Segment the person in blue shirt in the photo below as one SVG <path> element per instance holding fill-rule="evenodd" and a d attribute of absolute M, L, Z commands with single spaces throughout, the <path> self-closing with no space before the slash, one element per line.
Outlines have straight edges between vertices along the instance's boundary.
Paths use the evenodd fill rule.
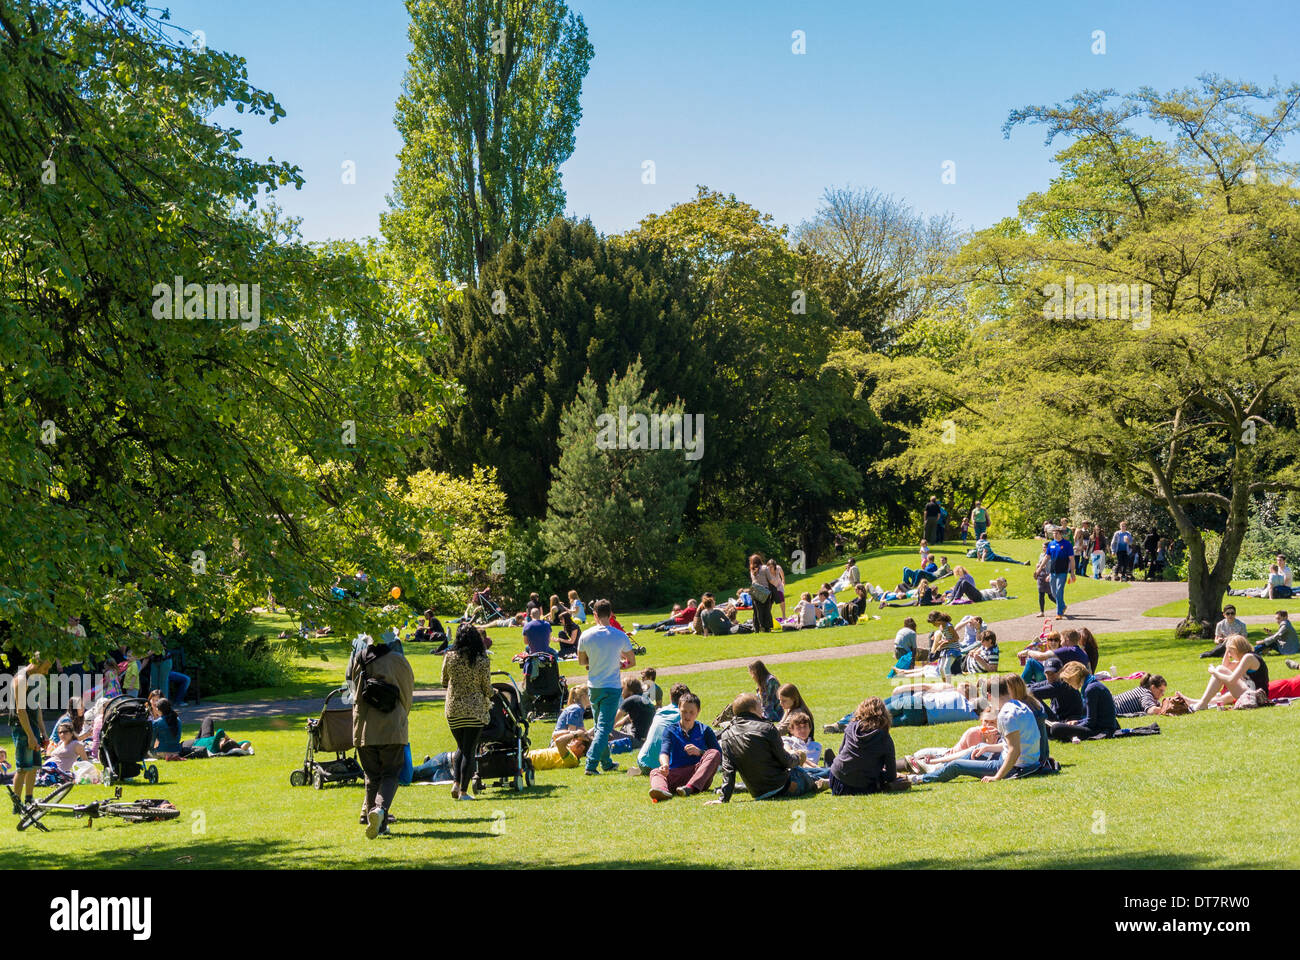
<path fill-rule="evenodd" d="M 1110 546 L 1112 554 L 1116 556 L 1116 579 L 1125 580 L 1133 580 L 1133 551 L 1134 541 L 1133 536 L 1128 530 L 1128 522 L 1121 522 L 1112 537 Z"/>
<path fill-rule="evenodd" d="M 650 798 L 656 803 L 674 796 L 687 797 L 709 789 L 722 761 L 722 755 L 716 736 L 709 726 L 696 722 L 702 705 L 699 696 L 686 691 L 679 699 L 680 719 L 665 729 L 659 756 L 659 766 L 652 770 L 650 776 Z"/>
<path fill-rule="evenodd" d="M 630 768 L 629 773 L 633 775 L 647 774 L 657 765 L 665 731 L 680 719 L 679 703 L 682 696 L 690 692 L 686 684 L 678 682 L 671 686 L 669 694 L 669 704 L 658 709 L 652 722 L 649 733 L 638 755 L 636 764 Z"/>
<path fill-rule="evenodd" d="M 159 755 L 177 754 L 181 753 L 181 724 L 169 699 L 161 698 L 156 703 L 157 717 L 153 722 L 153 739 L 152 752 Z"/>
<path fill-rule="evenodd" d="M 1052 591 L 1057 607 L 1056 619 L 1063 619 L 1065 615 L 1065 587 L 1067 583 L 1073 583 L 1075 579 L 1075 557 L 1072 543 L 1065 538 L 1066 529 L 1061 526 L 1053 527 L 1053 539 L 1045 544 L 1045 551 L 1048 557 L 1048 566 Z"/>
<path fill-rule="evenodd" d="M 526 621 L 522 629 L 527 653 L 548 653 L 554 656 L 556 652 L 550 645 L 552 626 L 548 620 L 534 618 Z"/>

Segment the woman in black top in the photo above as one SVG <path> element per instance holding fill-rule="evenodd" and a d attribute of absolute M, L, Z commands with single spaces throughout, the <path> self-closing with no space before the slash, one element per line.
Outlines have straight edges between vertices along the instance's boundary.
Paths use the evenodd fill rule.
<path fill-rule="evenodd" d="M 890 788 L 898 780 L 895 747 L 890 734 L 890 713 L 879 697 L 870 697 L 860 703 L 846 728 L 842 747 L 832 763 L 828 782 L 832 793 L 836 795 L 877 793 Z"/>

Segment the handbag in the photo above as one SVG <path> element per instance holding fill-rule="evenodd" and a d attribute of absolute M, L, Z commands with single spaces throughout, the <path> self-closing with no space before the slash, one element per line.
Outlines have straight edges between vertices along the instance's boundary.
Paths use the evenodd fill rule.
<path fill-rule="evenodd" d="M 1170 715 L 1174 716 L 1190 714 L 1192 712 L 1190 705 L 1184 696 L 1180 694 L 1174 694 L 1176 695 L 1164 697 L 1161 702 L 1159 710 L 1160 715 Z"/>
<path fill-rule="evenodd" d="M 750 592 L 754 600 L 758 602 L 766 602 L 771 596 L 770 588 L 766 584 L 755 581 L 751 583 L 751 588 Z"/>

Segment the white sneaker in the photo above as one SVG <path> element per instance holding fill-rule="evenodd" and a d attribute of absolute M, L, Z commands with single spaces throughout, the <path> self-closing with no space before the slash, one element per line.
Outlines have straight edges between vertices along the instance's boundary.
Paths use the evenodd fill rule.
<path fill-rule="evenodd" d="M 455 799 L 462 801 L 472 801 L 477 799 L 474 795 L 468 792 L 463 792 Z"/>
<path fill-rule="evenodd" d="M 367 824 L 366 835 L 367 839 L 374 839 L 378 836 L 384 821 L 384 811 L 376 807 L 370 811 L 367 817 Z"/>

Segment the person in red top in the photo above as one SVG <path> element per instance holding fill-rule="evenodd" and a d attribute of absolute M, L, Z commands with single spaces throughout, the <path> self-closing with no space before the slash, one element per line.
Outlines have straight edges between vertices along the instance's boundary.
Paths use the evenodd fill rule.
<path fill-rule="evenodd" d="M 673 611 L 668 618 L 654 623 L 646 624 L 634 624 L 633 633 L 643 630 L 652 630 L 658 632 L 666 631 L 675 626 L 680 626 L 692 623 L 695 617 L 698 607 L 697 600 L 693 598 L 688 600 L 687 604 L 684 609 L 681 605 L 674 605 Z"/>

